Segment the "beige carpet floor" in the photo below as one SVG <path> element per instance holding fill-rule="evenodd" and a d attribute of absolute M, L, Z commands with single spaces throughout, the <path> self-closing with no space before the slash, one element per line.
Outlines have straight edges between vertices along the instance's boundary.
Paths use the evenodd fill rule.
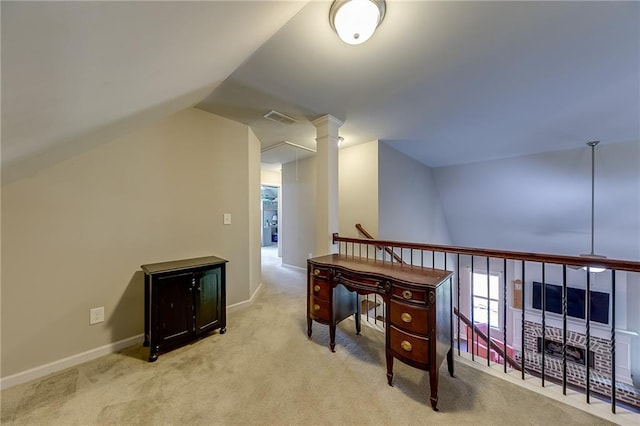
<path fill-rule="evenodd" d="M 328 331 L 326 326 L 314 324 L 313 340 L 307 340 L 305 313 L 305 280 L 303 271 L 278 265 L 278 258 L 266 256 L 263 268 L 263 286 L 252 306 L 228 313 L 228 332 L 223 335 L 216 333 L 195 343 L 161 355 L 156 363 L 147 363 L 148 349 L 139 345 L 1 392 L 1 424 L 30 425 L 126 425 L 130 424 L 217 425 L 237 424 L 242 425 L 417 425 L 436 424 L 459 425 L 585 425 L 608 424 L 604 420 L 546 397 L 510 384 L 461 363 L 456 363 L 456 378 L 450 378 L 444 364 L 441 369 L 439 412 L 431 411 L 428 374 L 395 361 L 395 387 L 386 385 L 383 333 L 364 327 L 362 335 L 355 335 L 352 321 L 344 321 L 338 329 L 336 354 L 328 350 Z"/>

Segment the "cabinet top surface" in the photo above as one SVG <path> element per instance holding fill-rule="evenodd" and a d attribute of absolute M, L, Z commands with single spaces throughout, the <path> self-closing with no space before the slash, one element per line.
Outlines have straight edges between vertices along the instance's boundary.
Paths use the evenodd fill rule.
<path fill-rule="evenodd" d="M 223 264 L 228 262 L 227 260 L 214 256 L 207 256 L 209 257 L 204 257 L 171 261 L 149 264 L 141 265 L 142 270 L 147 274 L 151 274 L 193 268 L 203 266 Z"/>
<path fill-rule="evenodd" d="M 324 256 L 308 259 L 308 264 L 318 266 L 337 267 L 359 273 L 372 274 L 407 283 L 420 286 L 438 286 L 453 274 L 452 272 L 444 270 L 423 267 L 395 262 L 385 261 L 374 259 L 352 257 L 342 254 L 331 254 Z"/>

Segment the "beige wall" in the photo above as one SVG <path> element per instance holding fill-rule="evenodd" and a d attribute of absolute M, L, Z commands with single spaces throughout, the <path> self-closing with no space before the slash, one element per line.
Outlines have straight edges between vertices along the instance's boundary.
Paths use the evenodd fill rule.
<path fill-rule="evenodd" d="M 339 233 L 346 236 L 359 236 L 354 224 L 361 223 L 375 238 L 401 241 L 410 241 L 441 244 L 451 244 L 446 221 L 436 188 L 429 168 L 383 143 L 373 141 L 339 150 Z M 315 240 L 315 157 L 283 165 L 282 174 L 283 211 L 281 221 L 282 227 L 283 263 L 306 268 L 306 259 L 310 253 L 314 256 Z"/>
<path fill-rule="evenodd" d="M 268 170 L 261 170 L 261 184 L 270 186 L 274 186 L 281 187 L 282 175 L 281 171 Z"/>
<path fill-rule="evenodd" d="M 356 237 L 362 237 L 355 227 L 355 223 L 360 223 L 374 237 L 378 237 L 378 141 L 374 141 L 339 150 L 339 234 L 343 236 Z"/>
<path fill-rule="evenodd" d="M 314 156 L 297 162 L 286 163 L 282 167 L 282 176 L 281 199 L 282 211 L 280 223 L 280 238 L 283 263 L 288 265 L 306 268 L 306 260 L 310 254 L 315 257 L 316 201 L 316 161 Z M 339 231 L 341 235 L 358 236 L 354 223 L 360 223 L 376 237 L 378 230 L 378 141 L 339 150 Z"/>
<path fill-rule="evenodd" d="M 258 288 L 261 282 L 261 232 L 262 228 L 261 209 L 261 192 L 260 188 L 261 172 L 260 166 L 261 148 L 261 144 L 259 140 L 250 128 L 248 128 L 248 171 L 249 175 L 248 202 L 250 215 L 249 220 L 249 249 L 250 257 L 248 265 L 249 269 L 249 296 L 252 296 Z"/>
<path fill-rule="evenodd" d="M 282 249 L 282 264 L 306 268 L 306 260 L 310 254 L 315 255 L 316 203 L 316 164 L 314 156 L 300 161 L 283 164 L 282 169 L 282 185 L 281 189 L 282 209 L 282 216 L 279 221 L 279 236 Z"/>
<path fill-rule="evenodd" d="M 259 228 L 259 145 L 247 126 L 194 109 L 187 109 L 149 127 L 107 143 L 22 179 L 2 187 L 2 373 L 3 377 L 143 333 L 143 279 L 140 264 L 215 254 L 229 260 L 227 278 L 227 305 L 248 300 L 259 279 L 259 240 L 252 227 Z M 105 306 L 105 323 L 89 326 L 89 308 Z M 232 214 L 232 225 L 222 225 L 224 212 Z"/>

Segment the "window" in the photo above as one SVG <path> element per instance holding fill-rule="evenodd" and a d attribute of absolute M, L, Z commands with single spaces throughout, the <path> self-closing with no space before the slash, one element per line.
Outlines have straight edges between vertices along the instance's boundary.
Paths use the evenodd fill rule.
<path fill-rule="evenodd" d="M 498 275 L 473 272 L 473 319 L 475 323 L 487 323 L 488 317 L 491 328 L 500 328 L 499 304 L 500 292 L 500 276 Z M 487 277 L 489 277 L 489 282 L 487 287 Z"/>

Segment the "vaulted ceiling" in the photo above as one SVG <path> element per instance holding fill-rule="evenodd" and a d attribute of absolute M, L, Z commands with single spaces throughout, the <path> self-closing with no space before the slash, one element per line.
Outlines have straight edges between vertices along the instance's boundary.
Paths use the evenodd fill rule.
<path fill-rule="evenodd" d="M 423 2 L 390 0 L 384 21 L 371 39 L 359 47 L 342 44 L 328 24 L 329 1 L 295 2 L 260 1 L 168 2 L 1 2 L 2 60 L 2 170 L 5 181 L 19 177 L 192 105 L 250 125 L 265 148 L 286 140 L 314 149 L 315 130 L 309 121 L 328 113 L 345 121 L 340 131 L 347 145 L 379 139 L 430 167 L 439 168 L 523 156 L 582 149 L 586 140 L 601 140 L 603 145 L 640 144 L 640 2 Z M 262 116 L 272 108 L 296 118 L 296 124 L 284 125 L 265 120 Z M 470 218 L 456 218 L 459 203 L 446 199 L 447 216 L 461 225 Z M 634 197 L 630 219 L 636 228 L 640 210 Z M 441 187 L 451 187 L 454 177 L 440 172 Z M 633 159 L 627 158 L 631 177 L 640 176 Z M 569 216 L 558 228 L 576 227 Z M 488 241 L 480 246 L 499 246 Z M 470 196 L 458 188 L 460 197 Z"/>
<path fill-rule="evenodd" d="M 340 131 L 347 144 L 379 139 L 433 167 L 472 162 L 581 147 L 588 140 L 599 139 L 606 143 L 637 141 L 639 134 L 640 52 L 639 8 L 637 3 L 607 2 L 428 2 L 389 1 L 384 21 L 370 40 L 356 47 L 341 42 L 327 23 L 329 2 L 313 2 L 307 5 L 197 106 L 251 125 L 265 146 L 286 140 L 313 148 L 315 132 L 309 121 L 329 112 L 345 122 Z M 271 109 L 279 110 L 300 120 L 295 126 L 274 125 L 261 117 Z"/>
<path fill-rule="evenodd" d="M 1 1 L 2 61 L 2 155 L 3 177 L 10 179 L 17 174 L 27 173 L 108 140 L 200 102 L 218 86 L 306 4 L 301 2 L 246 2 L 242 1 L 198 2 L 75 2 L 19 2 Z"/>

